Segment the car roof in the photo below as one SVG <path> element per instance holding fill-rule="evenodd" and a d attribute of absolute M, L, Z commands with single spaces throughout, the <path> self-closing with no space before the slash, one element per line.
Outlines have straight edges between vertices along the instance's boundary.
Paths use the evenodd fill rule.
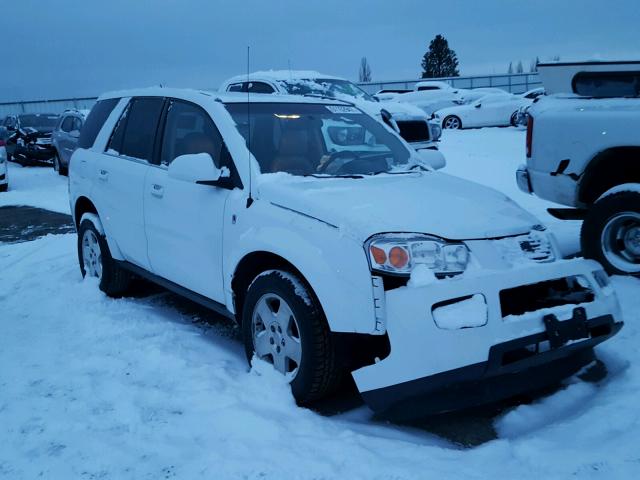
<path fill-rule="evenodd" d="M 98 99 L 98 101 L 112 98 L 135 97 L 168 97 L 177 98 L 198 103 L 206 102 L 211 100 L 224 103 L 246 103 L 248 98 L 251 103 L 303 103 L 316 104 L 351 105 L 351 103 L 343 100 L 330 98 L 312 96 L 282 95 L 275 96 L 267 94 L 261 94 L 242 92 L 223 92 L 188 89 L 157 87 L 144 88 L 116 91 L 104 93 Z"/>
<path fill-rule="evenodd" d="M 267 71 L 258 71 L 248 74 L 243 74 L 232 77 L 225 81 L 222 85 L 223 86 L 234 83 L 237 83 L 249 81 L 269 81 L 273 82 L 306 79 L 304 80 L 323 79 L 345 80 L 342 78 L 321 73 L 317 71 L 309 70 L 269 70 Z"/>

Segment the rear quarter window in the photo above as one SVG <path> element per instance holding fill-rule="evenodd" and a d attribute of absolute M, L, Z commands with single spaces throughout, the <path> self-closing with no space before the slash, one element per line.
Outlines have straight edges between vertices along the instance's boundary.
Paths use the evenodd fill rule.
<path fill-rule="evenodd" d="M 95 104 L 88 116 L 82 129 L 78 142 L 78 148 L 83 148 L 87 149 L 92 147 L 98 134 L 102 128 L 105 122 L 113 110 L 120 100 L 120 98 L 112 98 L 99 101 Z"/>
<path fill-rule="evenodd" d="M 572 81 L 572 86 L 574 93 L 584 96 L 604 98 L 621 97 L 635 97 L 640 95 L 640 71 L 635 71 L 619 72 L 580 72 L 575 75 Z"/>

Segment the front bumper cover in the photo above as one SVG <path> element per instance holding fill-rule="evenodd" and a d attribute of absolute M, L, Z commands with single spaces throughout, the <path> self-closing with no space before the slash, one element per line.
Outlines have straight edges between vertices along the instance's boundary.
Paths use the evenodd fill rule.
<path fill-rule="evenodd" d="M 364 401 L 375 411 L 385 417 L 401 420 L 451 411 L 491 403 L 519 394 L 533 391 L 557 382 L 574 374 L 594 359 L 593 347 L 614 335 L 622 328 L 624 322 L 617 322 L 609 315 L 586 320 L 583 309 L 575 309 L 573 318 L 559 323 L 561 327 L 575 331 L 584 329 L 585 339 L 571 343 L 575 339 L 570 335 L 564 336 L 556 329 L 551 328 L 546 331 L 491 346 L 487 361 L 399 384 L 362 393 Z M 541 353 L 531 352 L 528 348 L 546 343 L 552 344 L 551 349 Z"/>
<path fill-rule="evenodd" d="M 385 292 L 385 322 L 391 350 L 387 357 L 352 372 L 356 385 L 363 398 L 375 411 L 412 417 L 458 409 L 505 397 L 522 390 L 531 382 L 525 381 L 521 389 L 514 378 L 529 369 L 556 363 L 561 365 L 552 368 L 542 367 L 541 382 L 553 383 L 552 374 L 569 368 L 563 363 L 579 351 L 588 350 L 616 333 L 622 325 L 622 316 L 615 292 L 610 286 L 601 286 L 595 275 L 603 270 L 596 261 L 573 259 L 508 269 L 488 268 L 466 273 L 463 277 L 439 281 L 423 287 L 402 287 Z M 502 293 L 514 288 L 567 277 L 578 277 L 589 284 L 593 294 L 592 299 L 579 304 L 572 303 L 533 311 L 521 315 L 503 314 Z M 453 300 L 478 295 L 485 298 L 487 319 L 484 325 L 471 328 L 444 329 L 435 324 L 434 306 Z M 580 315 L 589 326 L 582 330 L 590 332 L 590 338 L 567 334 L 567 341 L 540 349 L 536 355 L 505 361 L 501 357 L 512 359 L 527 348 L 549 340 L 549 332 L 553 333 L 553 326 L 546 319 L 553 314 L 563 328 L 566 321 Z M 446 395 L 438 401 L 437 391 L 462 388 L 464 395 Z M 488 380 L 498 379 L 501 388 L 479 386 Z M 487 387 L 490 393 L 481 394 Z M 561 377 L 572 374 L 565 371 Z"/>

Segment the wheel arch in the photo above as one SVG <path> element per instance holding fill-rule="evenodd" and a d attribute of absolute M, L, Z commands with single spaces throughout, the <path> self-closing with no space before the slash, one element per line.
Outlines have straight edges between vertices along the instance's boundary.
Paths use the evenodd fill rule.
<path fill-rule="evenodd" d="M 76 200 L 74 208 L 74 221 L 77 231 L 79 228 L 81 219 L 83 214 L 87 213 L 91 213 L 98 215 L 98 212 L 94 204 L 86 196 L 81 196 Z"/>
<path fill-rule="evenodd" d="M 579 181 L 578 199 L 581 203 L 589 205 L 596 201 L 603 193 L 619 184 L 640 182 L 640 146 L 623 146 L 606 149 L 596 154 L 588 164 Z"/>
<path fill-rule="evenodd" d="M 274 270 L 284 270 L 297 276 L 304 284 L 321 309 L 322 307 L 313 288 L 302 272 L 292 262 L 277 254 L 264 250 L 247 253 L 237 264 L 232 277 L 231 283 L 236 321 L 241 325 L 243 312 L 244 301 L 249 287 L 256 277 L 265 271 Z"/>

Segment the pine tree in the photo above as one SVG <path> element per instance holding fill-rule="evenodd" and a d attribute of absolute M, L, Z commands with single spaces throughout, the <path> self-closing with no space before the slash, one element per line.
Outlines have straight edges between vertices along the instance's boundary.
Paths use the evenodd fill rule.
<path fill-rule="evenodd" d="M 422 78 L 435 78 L 459 76 L 458 65 L 458 60 L 455 51 L 449 48 L 448 41 L 441 35 L 439 34 L 430 42 L 428 50 L 424 55 L 422 61 Z"/>
<path fill-rule="evenodd" d="M 359 82 L 362 83 L 370 82 L 372 80 L 371 69 L 366 57 L 362 57 L 361 59 L 359 71 Z"/>
<path fill-rule="evenodd" d="M 509 64 L 508 71 L 507 73 L 509 74 L 513 74 L 513 64 L 511 61 Z"/>
<path fill-rule="evenodd" d="M 524 68 L 522 62 L 523 61 L 518 61 L 518 63 L 516 69 L 516 73 L 524 73 Z"/>

